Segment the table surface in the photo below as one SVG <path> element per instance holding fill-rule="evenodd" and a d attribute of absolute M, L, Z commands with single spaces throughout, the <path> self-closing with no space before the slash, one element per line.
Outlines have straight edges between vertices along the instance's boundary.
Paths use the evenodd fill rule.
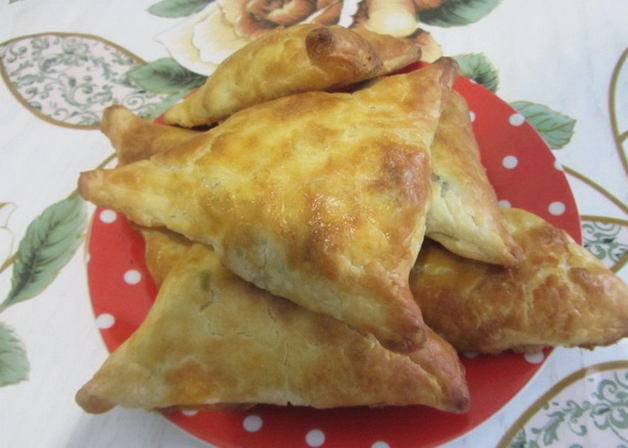
<path fill-rule="evenodd" d="M 164 1 L 148 10 L 156 1 L 102 1 L 2 0 L 0 6 L 0 137 L 0 301 L 10 292 L 13 274 L 13 255 L 32 221 L 48 208 L 47 220 L 71 215 L 68 203 L 50 207 L 74 191 L 78 173 L 98 166 L 113 153 L 106 139 L 96 130 L 99 116 L 106 105 L 122 101 L 139 114 L 154 115 L 199 84 L 200 76 L 180 68 L 179 63 L 196 72 L 211 71 L 213 64 L 232 50 L 233 43 L 219 41 L 191 53 L 180 37 L 193 38 L 192 14 L 206 6 L 219 15 L 224 7 L 246 1 Z M 440 7 L 434 15 L 419 13 L 420 27 L 430 31 L 446 55 L 471 55 L 483 83 L 498 74 L 497 94 L 507 102 L 522 102 L 537 115 L 527 117 L 547 140 L 567 176 L 577 202 L 586 246 L 625 280 L 628 241 L 626 141 L 628 136 L 628 2 L 609 0 L 587 2 L 583 0 L 469 1 L 470 8 L 460 11 L 460 1 L 448 0 L 450 15 Z M 74 402 L 74 393 L 101 364 L 106 355 L 89 302 L 83 240 L 73 238 L 59 249 L 58 265 L 51 264 L 23 296 L 35 296 L 0 311 L 0 342 L 11 332 L 13 350 L 25 350 L 29 366 L 26 380 L 0 388 L 0 446 L 77 447 L 207 447 L 154 413 L 117 409 L 100 416 L 86 415 Z M 483 424 L 445 447 L 515 446 L 514 436 L 528 435 L 528 446 L 623 446 L 628 445 L 628 339 L 611 346 L 590 351 L 558 348 L 548 358 L 539 372 L 515 398 Z M 358 1 L 345 1 L 338 15 L 342 24 L 350 25 Z M 233 35 L 233 25 L 223 15 L 210 37 Z M 65 231 L 71 236 L 85 234 L 83 221 L 67 220 Z M 175 88 L 156 74 L 165 69 L 179 85 Z M 10 358 L 17 378 L 22 372 L 18 359 Z M 482 14 L 482 5 L 499 4 L 490 14 Z M 50 57 L 57 49 L 73 47 L 62 56 Z M 0 373 L 8 361 L 0 349 Z M 170 40 L 172 27 L 178 28 L 178 41 Z M 474 23 L 459 25 L 462 17 Z M 132 83 L 124 75 L 133 70 Z M 48 224 L 39 219 L 39 228 Z"/>

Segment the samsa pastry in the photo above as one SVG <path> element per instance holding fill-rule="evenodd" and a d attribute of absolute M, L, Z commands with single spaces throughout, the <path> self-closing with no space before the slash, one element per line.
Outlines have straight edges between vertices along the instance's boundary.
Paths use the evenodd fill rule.
<path fill-rule="evenodd" d="M 422 46 L 415 39 L 394 37 L 387 34 L 381 34 L 371 31 L 363 29 L 352 29 L 350 30 L 363 38 L 372 48 L 377 58 L 381 63 L 381 67 L 376 74 L 376 76 L 382 76 L 399 70 L 421 60 L 422 52 Z"/>
<path fill-rule="evenodd" d="M 117 153 L 119 164 L 123 165 L 136 161 L 146 159 L 156 153 L 164 151 L 200 134 L 200 132 L 182 128 L 151 123 L 136 116 L 128 109 L 120 105 L 114 105 L 105 109 L 101 122 L 100 129 L 109 139 Z M 125 150 L 120 151 L 121 147 Z"/>
<path fill-rule="evenodd" d="M 201 326 L 201 321 L 210 313 L 207 321 L 241 318 L 243 310 L 252 309 L 245 320 L 247 333 L 263 327 L 262 339 L 272 341 L 259 353 L 260 345 L 245 338 L 240 341 L 234 335 L 242 336 L 240 329 L 231 327 L 228 322 L 219 323 L 229 329 L 221 343 L 212 338 L 201 353 L 202 360 L 215 365 L 220 377 L 229 380 L 208 395 L 189 398 L 173 397 L 169 403 L 143 404 L 147 397 L 133 397 L 131 407 L 161 408 L 184 407 L 180 403 L 195 403 L 192 407 L 237 408 L 258 403 L 269 391 L 253 391 L 246 397 L 227 389 L 231 378 L 240 377 L 240 373 L 228 370 L 230 365 L 242 363 L 248 355 L 270 356 L 268 370 L 271 377 L 265 380 L 277 389 L 278 404 L 285 404 L 291 399 L 303 405 L 333 407 L 363 404 L 380 406 L 398 404 L 424 404 L 455 413 L 468 410 L 469 396 L 463 370 L 452 347 L 428 329 L 425 347 L 408 356 L 401 356 L 385 350 L 370 337 L 361 336 L 341 322 L 297 307 L 283 299 L 272 296 L 239 279 L 219 264 L 211 249 L 192 243 L 181 235 L 163 229 L 140 228 L 146 246 L 145 259 L 148 268 L 158 287 L 169 278 L 157 301 L 160 307 L 152 311 L 145 325 L 152 325 L 154 313 L 164 313 L 179 321 Z M 108 378 L 106 373 L 99 373 L 76 397 L 88 412 L 102 412 L 118 402 L 112 401 L 121 391 L 109 392 L 108 388 L 117 388 L 115 377 L 123 378 L 126 374 L 121 371 Z M 136 126 L 133 131 L 149 136 L 144 152 L 145 158 L 162 150 L 160 141 L 171 128 L 138 120 L 118 110 L 106 131 L 121 136 L 130 129 L 124 122 L 132 119 Z M 140 329 L 133 338 L 155 339 L 148 345 L 158 353 L 166 350 L 160 344 L 168 344 L 169 331 L 177 333 L 177 327 L 163 332 L 154 325 L 151 329 Z M 281 348 L 288 352 L 288 344 L 294 344 L 295 352 L 306 353 L 300 348 L 306 344 L 308 356 L 297 356 L 301 367 L 283 373 L 280 368 L 285 358 Z M 208 293 L 198 289 L 210 278 L 217 279 L 210 296 L 220 298 L 221 303 L 199 313 L 198 309 L 208 297 Z M 134 363 L 134 355 L 120 347 L 124 354 L 115 353 L 102 369 L 111 371 L 126 363 Z M 246 352 L 235 361 L 223 363 L 213 357 L 215 347 L 223 348 L 232 343 L 234 353 Z M 123 136 L 116 147 L 119 160 L 124 161 L 131 154 L 139 154 L 133 140 Z M 382 384 L 374 390 L 367 382 L 373 380 L 386 381 L 395 369 L 401 370 L 403 376 L 386 388 Z M 173 366 L 183 362 L 184 355 L 194 349 L 176 345 L 179 349 L 168 359 L 168 365 Z M 311 391 L 306 383 L 319 375 L 325 380 Z M 347 401 L 335 391 L 338 387 L 345 388 L 345 382 L 350 383 Z M 255 388 L 255 376 L 249 375 L 238 382 L 248 382 Z M 161 365 L 143 365 L 150 371 L 163 371 Z M 188 385 L 192 377 L 182 373 L 181 381 Z M 345 344 L 355 351 L 342 353 L 340 345 Z M 331 370 L 322 362 L 327 359 L 335 364 Z M 163 392 L 142 391 L 153 397 Z M 300 392 L 284 389 L 286 384 Z M 192 339 L 207 335 L 202 331 Z M 285 319 L 270 319 L 271 314 Z M 216 384 L 217 379 L 212 379 L 209 384 Z M 335 369 L 343 369 L 339 376 Z M 291 378 L 282 384 L 282 378 Z M 337 334 L 339 339 L 330 342 Z M 350 359 L 343 359 L 350 352 Z M 342 379 L 335 384 L 335 377 Z M 177 310 L 173 315 L 170 307 Z"/>
<path fill-rule="evenodd" d="M 142 119 L 136 116 L 128 109 L 120 105 L 114 105 L 105 109 L 101 121 L 100 130 L 108 137 L 115 150 L 118 161 L 118 166 L 123 166 L 136 161 L 148 159 L 154 154 L 166 151 L 200 134 L 200 132 L 176 127 L 157 124 Z M 171 267 L 182 257 L 186 255 L 193 243 L 181 235 L 162 228 L 152 228 L 139 226 L 130 223 L 141 234 L 145 241 L 145 261 L 153 279 L 158 286 L 162 283 Z"/>
<path fill-rule="evenodd" d="M 439 242 L 451 251 L 461 256 L 489 263 L 508 265 L 516 263 L 519 253 L 519 247 L 504 227 L 495 192 L 488 179 L 480 158 L 480 154 L 471 124 L 469 110 L 465 100 L 456 91 L 451 91 L 444 99 L 442 115 L 431 150 L 432 162 L 432 204 L 427 217 L 427 236 Z"/>
<path fill-rule="evenodd" d="M 428 329 L 425 347 L 407 356 L 387 351 L 371 336 L 365 336 L 333 318 L 308 311 L 246 283 L 224 268 L 209 247 L 196 244 L 171 270 L 161 288 L 156 301 L 145 320 L 134 334 L 110 356 L 93 378 L 77 393 L 76 400 L 87 412 L 102 413 L 116 406 L 150 409 L 262 403 L 327 408 L 344 406 L 425 405 L 452 412 L 463 412 L 468 409 L 469 397 L 463 370 L 452 347 Z"/>
<path fill-rule="evenodd" d="M 162 228 L 155 228 L 141 227 L 137 226 L 136 230 L 140 232 L 145 242 L 145 260 L 146 266 L 158 288 L 162 285 L 170 271 L 181 259 L 185 258 L 191 249 L 193 243 L 181 235 Z"/>
<path fill-rule="evenodd" d="M 440 114 L 441 99 L 456 75 L 455 63 L 444 60 L 408 74 L 387 77 L 354 94 L 314 92 L 289 96 L 248 108 L 236 114 L 217 127 L 151 159 L 110 170 L 97 170 L 80 175 L 81 195 L 99 205 L 125 213 L 133 222 L 148 227 L 164 226 L 194 241 L 213 246 L 225 266 L 247 281 L 316 312 L 328 314 L 378 338 L 388 348 L 407 353 L 419 347 L 424 340 L 421 315 L 408 287 L 408 275 L 422 242 L 430 199 L 429 151 Z"/>
<path fill-rule="evenodd" d="M 431 148 L 432 166 L 432 203 L 427 216 L 427 236 L 439 242 L 456 254 L 483 262 L 507 265 L 515 264 L 520 252 L 519 247 L 504 227 L 495 193 L 482 166 L 479 151 L 471 125 L 468 108 L 464 99 L 454 91 L 445 97 L 441 119 Z M 124 163 L 147 158 L 154 154 L 178 145 L 201 134 L 201 132 L 150 123 L 136 117 L 129 111 L 121 106 L 113 106 L 105 110 L 102 129 L 117 149 L 123 144 L 126 149 L 119 159 Z M 364 29 L 355 32 L 370 33 Z"/>
<path fill-rule="evenodd" d="M 611 344 L 628 335 L 628 286 L 608 269 L 593 255 L 575 242 L 563 230 L 559 230 L 535 215 L 520 209 L 503 209 L 505 226 L 522 248 L 523 260 L 514 267 L 495 266 L 457 257 L 436 244 L 425 242 L 411 275 L 411 288 L 422 310 L 426 323 L 459 350 L 483 353 L 497 353 L 508 349 L 525 350 L 546 346 L 577 346 L 589 348 Z"/>
<path fill-rule="evenodd" d="M 189 128 L 214 123 L 238 111 L 253 105 L 287 95 L 309 91 L 324 90 L 346 86 L 393 71 L 419 60 L 421 52 L 419 44 L 411 40 L 379 35 L 368 31 L 359 33 L 337 26 L 324 26 L 312 24 L 303 24 L 292 27 L 274 30 L 258 38 L 236 52 L 220 64 L 202 87 L 182 102 L 171 107 L 164 115 L 165 122 Z"/>

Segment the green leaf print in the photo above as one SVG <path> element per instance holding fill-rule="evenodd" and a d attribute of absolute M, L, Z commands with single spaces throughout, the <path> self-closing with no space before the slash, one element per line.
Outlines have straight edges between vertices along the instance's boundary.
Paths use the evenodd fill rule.
<path fill-rule="evenodd" d="M 507 448 L 527 448 L 526 445 L 526 437 L 525 430 L 523 427 L 516 435 L 510 443 Z"/>
<path fill-rule="evenodd" d="M 182 92 L 189 92 L 201 86 L 205 82 L 205 77 L 194 73 L 181 66 L 173 58 L 162 58 L 147 64 L 133 69 L 128 72 L 128 76 L 135 84 L 144 89 L 153 92 L 170 94 Z"/>
<path fill-rule="evenodd" d="M 9 90 L 20 104 L 39 118 L 55 125 L 83 129 L 98 129 L 103 109 L 113 104 L 120 104 L 128 108 L 136 115 L 143 116 L 153 114 L 167 95 L 151 92 L 138 87 L 128 79 L 127 74 L 132 69 L 145 64 L 143 60 L 115 43 L 93 35 L 53 32 L 34 35 L 20 36 L 0 44 L 0 78 L 9 86 Z"/>
<path fill-rule="evenodd" d="M 562 411 L 557 411 L 552 413 L 547 414 L 548 418 L 549 418 L 546 424 L 541 428 L 533 428 L 532 431 L 535 434 L 541 434 L 544 445 L 548 445 L 554 442 L 560 440 L 557 433 L 558 429 L 565 420 L 565 413 Z"/>
<path fill-rule="evenodd" d="M 11 288 L 5 300 L 0 306 L 1 311 L 17 303 L 34 297 L 46 288 L 52 281 L 60 270 L 70 259 L 79 245 L 85 226 L 85 201 L 76 193 L 69 197 L 48 207 L 43 213 L 32 221 L 18 247 L 17 256 L 13 269 Z"/>
<path fill-rule="evenodd" d="M 457 62 L 459 64 L 461 73 L 465 76 L 484 86 L 484 87 L 493 92 L 497 90 L 499 82 L 499 79 L 497 70 L 484 54 L 478 53 L 466 54 L 454 56 L 453 57 Z"/>
<path fill-rule="evenodd" d="M 172 18 L 187 16 L 198 12 L 208 5 L 213 0 L 163 0 L 154 4 L 147 9 L 147 11 L 156 16 Z"/>
<path fill-rule="evenodd" d="M 0 323 L 0 387 L 17 383 L 26 379 L 29 371 L 29 365 L 23 345 L 17 337 L 12 329 L 5 324 Z"/>
<path fill-rule="evenodd" d="M 478 21 L 486 16 L 497 6 L 501 3 L 501 0 L 448 0 L 436 8 L 419 11 L 418 18 L 421 22 L 431 25 L 446 27 L 467 25 Z"/>
<path fill-rule="evenodd" d="M 567 145 L 573 136 L 576 120 L 553 110 L 546 106 L 525 101 L 510 102 L 511 106 L 527 119 L 527 120 L 539 133 L 549 145 L 551 149 L 559 149 Z"/>

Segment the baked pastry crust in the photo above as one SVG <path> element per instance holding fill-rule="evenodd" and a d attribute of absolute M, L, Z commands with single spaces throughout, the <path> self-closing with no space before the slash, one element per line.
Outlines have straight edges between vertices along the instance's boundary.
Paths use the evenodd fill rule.
<path fill-rule="evenodd" d="M 486 264 L 462 258 L 450 253 L 434 243 L 425 242 L 410 278 L 412 291 L 422 310 L 426 323 L 459 350 L 483 353 L 497 353 L 508 349 L 523 350 L 545 346 L 577 346 L 589 348 L 611 344 L 628 335 L 628 286 L 608 269 L 593 255 L 575 242 L 562 230 L 558 229 L 531 213 L 517 209 L 503 209 L 504 225 L 523 249 L 523 259 L 517 266 L 507 267 Z"/>
<path fill-rule="evenodd" d="M 156 284 L 159 288 L 166 278 L 172 267 L 184 259 L 190 250 L 193 244 L 191 241 L 179 234 L 170 231 L 164 228 L 150 228 L 137 226 L 145 242 L 145 258 L 146 266 Z"/>
<path fill-rule="evenodd" d="M 243 281 L 223 267 L 211 249 L 196 243 L 171 270 L 161 288 L 155 303 L 145 320 L 135 333 L 109 357 L 93 378 L 77 393 L 76 400 L 87 412 L 102 413 L 117 405 L 132 408 L 154 409 L 208 406 L 224 404 L 288 404 L 321 408 L 362 405 L 378 406 L 422 404 L 452 412 L 465 412 L 470 402 L 462 367 L 453 348 L 428 329 L 425 347 L 407 356 L 387 351 L 371 336 L 365 336 L 333 318 L 308 311 L 286 300 L 275 297 Z"/>
<path fill-rule="evenodd" d="M 171 126 L 162 125 L 148 122 L 136 116 L 124 106 L 118 105 L 113 105 L 104 110 L 101 122 L 100 129 L 109 139 L 117 153 L 119 164 L 123 165 L 148 158 L 156 153 L 164 151 L 196 136 L 201 133 L 197 131 Z"/>
<path fill-rule="evenodd" d="M 504 227 L 500 210 L 494 190 L 488 179 L 480 158 L 480 154 L 471 123 L 469 110 L 465 100 L 456 91 L 450 91 L 444 99 L 442 115 L 431 150 L 432 162 L 432 204 L 427 217 L 427 236 L 439 242 L 451 251 L 461 256 L 489 263 L 511 265 L 516 263 L 520 255 L 520 248 Z"/>
<path fill-rule="evenodd" d="M 422 47 L 416 40 L 408 38 L 400 38 L 374 32 L 361 28 L 352 28 L 351 31 L 357 34 L 369 43 L 377 57 L 381 63 L 381 67 L 376 76 L 381 76 L 392 73 L 420 60 L 422 55 Z"/>
<path fill-rule="evenodd" d="M 324 26 L 312 24 L 301 24 L 293 27 L 271 31 L 255 40 L 233 54 L 220 65 L 201 88 L 183 101 L 167 110 L 164 116 L 165 123 L 189 127 L 211 124 L 247 107 L 287 95 L 309 91 L 326 90 L 349 85 L 387 73 L 419 60 L 421 51 L 418 42 L 365 32 L 358 33 L 338 26 Z"/>
<path fill-rule="evenodd" d="M 295 404 L 332 407 L 366 404 L 371 405 L 424 404 L 453 412 L 465 412 L 469 404 L 469 395 L 462 368 L 452 347 L 428 329 L 426 345 L 407 357 L 384 350 L 371 336 L 362 336 L 342 322 L 308 311 L 258 289 L 227 271 L 208 247 L 193 244 L 184 237 L 164 229 L 140 228 L 146 244 L 146 264 L 156 283 L 160 285 L 168 278 L 168 282 L 159 295 L 155 308 L 135 335 L 114 353 L 95 376 L 77 395 L 77 400 L 88 412 L 103 412 L 118 403 L 133 407 L 169 409 L 240 409 L 252 406 L 271 393 L 274 404 Z M 200 331 L 188 346 L 174 345 L 168 340 L 173 333 L 179 341 L 180 333 L 164 321 L 165 332 L 160 323 L 165 318 L 191 323 L 192 329 L 218 321 L 227 332 L 220 342 L 211 334 L 200 353 L 194 353 L 200 338 L 207 337 L 207 331 Z M 253 369 L 230 370 L 252 357 L 271 355 L 262 363 L 269 370 L 259 387 L 272 386 L 275 392 L 256 389 L 260 369 L 255 369 L 255 375 L 241 375 Z M 162 138 L 163 128 L 140 120 L 132 131 L 153 135 L 143 153 L 145 157 L 164 150 L 160 144 L 150 144 Z M 198 378 L 198 369 L 189 374 L 180 367 L 191 358 L 196 361 L 219 366 L 205 372 L 207 379 Z M 229 323 L 234 319 L 241 321 L 244 309 L 247 320 L 242 326 L 255 335 L 262 329 L 262 343 L 254 343 Z M 120 161 L 128 160 L 127 153 L 138 154 L 133 139 L 122 138 L 116 148 Z M 135 387 L 132 382 L 140 379 L 148 372 L 161 372 L 166 377 L 148 383 L 149 389 Z M 122 120 L 121 127 L 112 121 L 107 135 L 124 133 L 128 128 L 124 123 L 131 117 L 119 112 L 115 118 Z M 216 386 L 209 394 L 187 392 L 196 380 Z M 238 354 L 236 360 L 216 360 L 216 352 Z M 208 296 L 221 298 L 219 303 L 212 303 L 212 310 L 198 310 L 205 305 Z M 283 371 L 295 351 L 297 368 Z M 178 371 L 176 391 L 169 381 L 172 371 Z M 138 356 L 133 348 L 127 346 L 153 351 L 152 356 L 142 353 Z M 165 351 L 171 355 L 165 361 L 155 355 Z M 392 384 L 388 378 L 398 370 L 402 372 Z M 233 390 L 230 385 L 235 382 L 247 385 Z M 214 283 L 210 293 L 205 290 L 212 278 Z M 168 403 L 157 401 L 168 394 Z M 216 384 L 222 378 L 226 379 L 225 384 Z M 370 382 L 378 383 L 374 390 Z M 349 351 L 343 348 L 348 341 Z M 149 390 L 156 385 L 160 390 Z"/>
<path fill-rule="evenodd" d="M 390 349 L 408 353 L 423 344 L 421 313 L 410 294 L 407 278 L 422 242 L 430 199 L 429 150 L 440 114 L 441 98 L 456 75 L 455 63 L 444 60 L 412 73 L 387 77 L 354 94 L 313 92 L 281 98 L 238 112 L 219 126 L 163 154 L 113 170 L 98 170 L 80 175 L 80 194 L 97 204 L 123 212 L 135 223 L 146 226 L 164 226 L 192 240 L 213 246 L 225 265 L 247 281 L 317 312 L 328 314 L 376 337 Z"/>

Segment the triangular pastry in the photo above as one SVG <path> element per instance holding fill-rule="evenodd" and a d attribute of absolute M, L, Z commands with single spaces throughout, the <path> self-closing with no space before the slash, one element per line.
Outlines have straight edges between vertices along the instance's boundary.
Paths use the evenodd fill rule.
<path fill-rule="evenodd" d="M 469 397 L 462 368 L 452 347 L 428 329 L 425 347 L 407 356 L 387 351 L 371 336 L 365 336 L 332 318 L 308 311 L 286 300 L 275 297 L 241 280 L 223 267 L 210 249 L 197 243 L 171 270 L 161 288 L 156 301 L 145 320 L 134 334 L 109 357 L 99 371 L 77 394 L 76 400 L 87 412 L 103 413 L 115 406 L 149 409 L 210 406 L 218 404 L 288 404 L 321 408 L 363 405 L 408 405 L 421 404 L 452 412 L 464 412 L 468 409 Z"/>
<path fill-rule="evenodd" d="M 503 308 L 486 307 L 483 302 L 490 299 L 476 292 L 474 296 L 466 289 L 464 293 L 448 294 L 453 290 L 465 288 L 450 284 L 447 275 L 460 277 L 459 272 L 471 272 L 469 279 L 461 283 L 469 285 L 477 278 L 484 278 L 480 291 L 484 292 L 489 288 L 497 289 L 506 274 L 516 273 L 515 278 L 503 284 L 510 285 L 522 281 L 529 283 L 535 272 L 529 261 L 535 252 L 546 250 L 533 243 L 533 229 L 538 226 L 537 232 L 545 228 L 549 235 L 555 232 L 559 237 L 554 252 L 570 249 L 587 259 L 591 259 L 590 253 L 584 252 L 559 231 L 535 217 L 520 210 L 504 210 L 503 215 L 509 228 L 522 244 L 526 241 L 527 262 L 513 270 L 494 267 L 461 259 L 432 243 L 426 242 L 413 275 L 413 285 L 416 295 L 423 303 L 422 307 L 427 311 L 426 320 L 451 339 L 460 350 L 483 352 L 503 351 L 510 348 L 523 349 L 527 346 L 540 345 L 579 345 L 592 346 L 600 343 L 604 344 L 614 342 L 600 337 L 573 342 L 553 340 L 543 335 L 552 331 L 549 322 L 542 332 L 532 325 L 526 329 L 522 307 L 511 307 L 512 303 L 526 304 L 522 298 L 530 286 L 518 287 L 511 290 L 508 301 L 502 303 Z M 186 253 L 188 242 L 185 238 L 171 232 L 149 229 L 142 232 L 146 242 L 146 259 L 154 278 L 159 284 L 164 275 L 165 266 L 172 266 L 178 257 Z M 462 314 L 456 313 L 439 312 L 439 302 L 444 308 L 461 306 L 465 301 L 469 303 L 461 309 L 468 310 Z M 143 123 L 142 128 L 136 130 L 146 135 L 153 133 L 153 128 L 159 126 L 137 119 Z M 133 152 L 133 146 L 118 146 L 119 157 L 124 160 L 126 151 Z M 479 301 L 483 314 L 468 314 L 475 305 L 475 300 Z M 531 341 L 528 335 L 532 332 L 545 339 L 541 341 Z M 548 259 L 538 267 L 543 271 L 549 268 L 552 260 Z M 613 306 L 599 311 L 611 315 L 615 313 Z M 440 271 L 442 276 L 439 282 L 432 281 L 438 278 L 434 273 Z M 616 290 L 621 291 L 620 282 L 614 281 Z M 510 333 L 509 339 L 504 340 L 503 332 Z M 597 261 L 591 260 L 592 267 L 598 265 Z M 502 322 L 510 322 L 511 327 L 505 326 Z M 490 333 L 498 342 L 490 340 Z M 577 312 L 575 308 L 566 314 Z M 477 323 L 483 317 L 484 323 Z M 133 139 L 123 139 L 129 143 Z M 149 154 L 157 152 L 154 148 Z M 423 277 L 416 277 L 417 272 Z M 475 315 L 475 320 L 468 318 Z M 451 288 L 442 287 L 449 284 Z M 431 286 L 423 286 L 432 282 Z M 609 272 L 602 269 L 609 276 Z"/>
<path fill-rule="evenodd" d="M 444 100 L 442 114 L 434 141 L 431 148 L 432 162 L 432 203 L 427 218 L 427 236 L 439 242 L 456 254 L 483 262 L 506 265 L 512 265 L 518 260 L 519 248 L 503 226 L 496 195 L 486 175 L 472 128 L 467 104 L 459 94 L 453 91 Z M 119 105 L 105 110 L 103 132 L 108 135 L 115 147 L 125 144 L 127 148 L 120 161 L 129 162 L 146 158 L 153 154 L 175 146 L 200 134 L 200 132 L 145 122 Z M 398 48 L 386 42 L 379 51 L 388 51 L 385 59 L 401 65 L 397 60 L 407 54 L 402 45 Z M 382 36 L 359 28 L 356 32 Z"/>
<path fill-rule="evenodd" d="M 165 123 L 189 127 L 211 124 L 249 106 L 291 94 L 319 90 L 325 90 L 349 85 L 393 71 L 419 60 L 421 52 L 419 44 L 411 40 L 379 35 L 371 32 L 355 32 L 339 26 L 324 26 L 313 24 L 304 24 L 275 30 L 258 38 L 236 52 L 219 65 L 203 86 L 189 97 L 167 110 L 164 116 Z"/>
<path fill-rule="evenodd" d="M 439 242 L 451 251 L 461 256 L 489 263 L 508 265 L 516 264 L 519 254 L 519 247 L 504 227 L 495 192 L 488 179 L 480 158 L 480 154 L 471 123 L 469 110 L 465 100 L 453 90 L 444 98 L 442 115 L 431 150 L 432 162 L 432 204 L 427 217 L 427 236 Z"/>
<path fill-rule="evenodd" d="M 381 34 L 361 28 L 356 28 L 350 30 L 357 34 L 369 43 L 377 57 L 381 63 L 381 67 L 376 75 L 380 76 L 394 72 L 403 68 L 420 60 L 422 55 L 422 47 L 416 40 L 409 38 L 400 38 L 385 34 Z"/>
<path fill-rule="evenodd" d="M 182 322 L 203 320 L 206 316 L 200 315 L 193 301 L 205 294 L 198 290 L 203 284 L 202 276 L 223 279 L 216 283 L 214 295 L 226 300 L 237 294 L 236 303 L 218 305 L 218 312 L 213 311 L 209 319 L 233 318 L 232 313 L 239 314 L 253 304 L 254 312 L 245 314 L 252 328 L 263 328 L 267 330 L 262 337 L 269 335 L 266 313 L 278 310 L 287 319 L 270 321 L 276 336 L 286 336 L 285 342 L 271 338 L 275 346 L 294 343 L 296 336 L 296 346 L 307 344 L 309 351 L 315 345 L 316 357 L 304 357 L 302 368 L 282 373 L 279 368 L 269 373 L 290 378 L 285 384 L 297 385 L 301 392 L 296 403 L 314 405 L 323 399 L 328 402 L 322 407 L 333 407 L 357 404 L 382 405 L 405 404 L 424 404 L 448 411 L 463 412 L 468 408 L 469 396 L 463 370 L 452 347 L 428 329 L 425 347 L 408 356 L 400 356 L 385 350 L 368 337 L 359 336 L 343 323 L 290 305 L 287 301 L 263 292 L 226 271 L 209 248 L 193 244 L 182 236 L 164 229 L 140 228 L 145 244 L 145 262 L 156 284 L 160 286 L 174 269 L 168 284 L 157 299 L 161 307 L 153 311 L 145 323 L 152 329 L 141 329 L 133 338 L 156 339 L 147 345 L 160 352 L 160 344 L 167 344 L 168 332 L 157 331 L 152 314 L 161 312 L 171 316 L 170 306 L 177 309 L 176 317 Z M 113 369 L 112 377 L 107 378 L 108 373 L 100 373 L 76 396 L 79 403 L 91 412 L 103 412 L 116 402 L 111 400 L 121 392 L 111 392 L 105 389 L 118 387 L 114 377 L 124 377 L 124 371 L 114 372 L 125 363 L 133 363 L 134 359 L 123 358 L 133 356 L 127 351 L 123 354 L 115 353 L 102 370 Z M 184 407 L 181 403 L 194 403 L 193 407 L 230 408 L 256 404 L 262 399 L 255 396 L 239 397 L 227 389 L 228 382 L 210 397 L 197 396 L 192 400 L 174 397 L 171 402 L 149 405 L 160 408 Z M 319 359 L 342 357 L 338 346 L 346 344 L 356 351 L 348 362 L 353 371 L 340 374 L 341 382 L 335 385 L 335 371 L 330 371 Z M 381 388 L 374 393 L 367 383 L 376 378 L 386 378 L 392 369 L 401 369 L 408 382 L 400 389 L 397 381 L 388 389 Z M 259 348 L 246 339 L 240 341 L 227 335 L 222 343 L 234 345 L 233 353 L 256 353 Z M 141 121 L 133 131 L 155 136 L 156 141 L 163 138 L 163 131 L 169 128 Z M 139 154 L 133 139 L 122 138 L 116 148 L 120 161 L 127 160 L 129 154 Z M 169 366 L 183 361 L 184 355 L 199 356 L 183 345 L 168 361 Z M 329 380 L 329 384 L 320 384 L 310 393 L 304 383 L 318 374 Z M 216 364 L 212 348 L 223 346 L 212 339 L 200 358 Z M 334 391 L 349 379 L 351 383 L 349 395 L 360 393 L 346 401 Z M 320 336 L 327 326 L 331 327 L 330 335 L 341 335 L 333 345 L 326 339 L 322 345 Z M 277 391 L 285 399 L 276 403 L 283 404 L 295 396 L 291 390 Z M 229 371 L 226 363 L 222 368 L 226 378 L 240 376 L 238 372 Z M 145 156 L 158 152 L 159 144 L 155 144 L 144 152 Z M 129 404 L 134 407 L 149 407 L 141 402 L 147 397 L 139 397 L 141 401 Z M 144 365 L 147 370 L 161 371 L 161 365 Z M 133 117 L 117 112 L 117 117 L 124 121 Z M 183 374 L 180 380 L 185 383 L 191 379 Z M 283 358 L 274 362 L 270 359 L 265 361 L 279 365 Z M 278 377 L 270 381 L 281 385 Z M 146 392 L 156 396 L 163 392 Z M 365 361 L 354 361 L 364 355 Z M 306 370 L 309 378 L 302 375 Z M 352 381 L 350 375 L 357 375 Z"/>
<path fill-rule="evenodd" d="M 200 132 L 182 128 L 151 123 L 136 116 L 128 109 L 120 105 L 114 105 L 104 109 L 100 129 L 109 139 L 117 152 L 118 160 L 121 165 L 148 158 L 154 154 L 171 148 L 200 134 Z"/>
<path fill-rule="evenodd" d="M 153 228 L 136 226 L 136 228 L 141 234 L 145 242 L 145 263 L 157 287 L 161 286 L 170 270 L 182 259 L 185 258 L 194 243 L 181 235 L 162 228 Z"/>
<path fill-rule="evenodd" d="M 408 74 L 387 77 L 354 94 L 313 92 L 285 97 L 240 111 L 217 127 L 151 159 L 111 170 L 98 170 L 82 174 L 79 184 L 82 195 L 96 204 L 121 211 L 139 225 L 168 227 L 192 240 L 213 246 L 225 265 L 241 277 L 277 295 L 285 297 L 313 311 L 328 314 L 378 338 L 386 347 L 403 352 L 414 351 L 423 341 L 421 314 L 408 288 L 407 278 L 422 242 L 430 196 L 429 150 L 440 114 L 441 97 L 455 77 L 456 65 L 446 59 L 422 69 Z"/>
<path fill-rule="evenodd" d="M 426 323 L 459 350 L 483 353 L 496 353 L 510 349 L 524 350 L 542 346 L 569 346 L 591 347 L 611 344 L 628 335 L 628 286 L 608 269 L 593 255 L 577 243 L 562 230 L 558 229 L 531 213 L 517 209 L 503 209 L 504 224 L 522 248 L 523 258 L 518 265 L 511 267 L 490 265 L 459 257 L 432 243 L 425 242 L 411 275 L 411 288 L 422 310 Z"/>

